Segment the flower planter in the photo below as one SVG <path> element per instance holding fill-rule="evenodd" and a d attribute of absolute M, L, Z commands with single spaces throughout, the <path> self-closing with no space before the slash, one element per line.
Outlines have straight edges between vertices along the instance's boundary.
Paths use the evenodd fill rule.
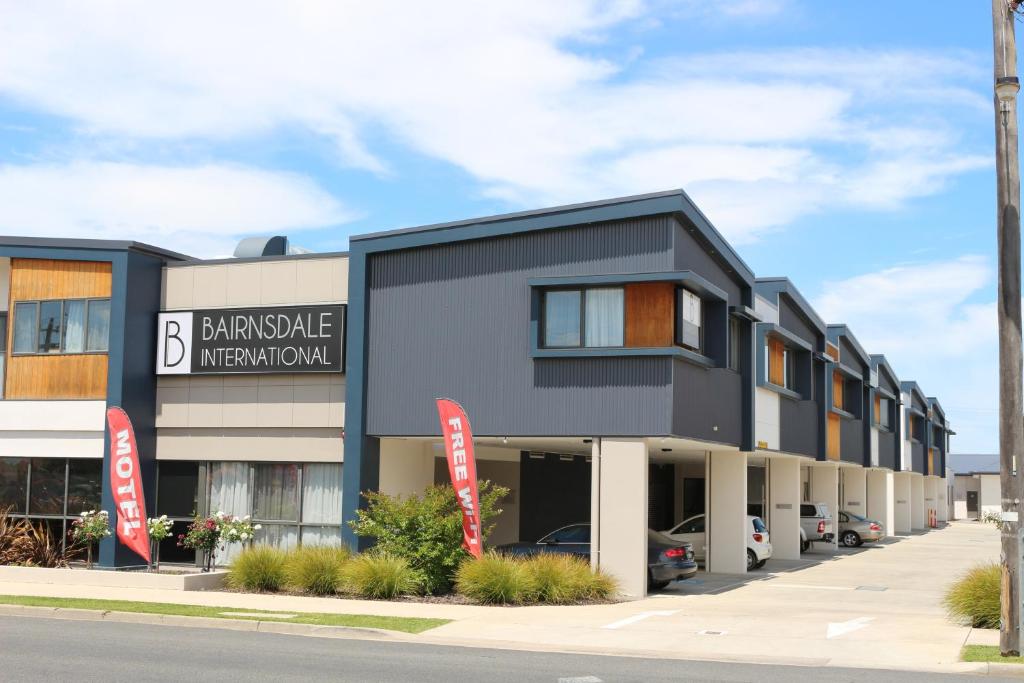
<path fill-rule="evenodd" d="M 130 588 L 155 589 L 185 591 L 218 590 L 222 587 L 227 571 L 217 570 L 207 573 L 159 574 L 141 571 L 120 571 L 92 570 L 68 568 L 48 568 L 9 566 L 0 566 L 0 593 L 4 582 Z"/>

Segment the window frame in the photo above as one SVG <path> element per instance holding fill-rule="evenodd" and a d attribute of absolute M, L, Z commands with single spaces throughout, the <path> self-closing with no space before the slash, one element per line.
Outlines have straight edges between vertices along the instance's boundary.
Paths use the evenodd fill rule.
<path fill-rule="evenodd" d="M 38 299 L 20 300 L 12 302 L 8 324 L 9 334 L 12 335 L 10 347 L 11 351 L 8 357 L 39 356 L 108 355 L 110 344 L 108 324 L 108 334 L 104 350 L 89 350 L 89 313 L 93 302 L 106 302 L 110 305 L 111 297 L 70 297 L 59 299 Z M 60 317 L 61 325 L 59 339 L 58 350 L 52 351 L 40 351 L 39 342 L 39 332 L 41 305 L 45 303 L 58 303 L 60 307 Z M 65 346 L 66 329 L 64 320 L 68 302 L 80 302 L 84 302 L 84 313 L 81 351 L 66 351 Z M 13 337 L 18 319 L 18 306 L 32 306 L 34 310 L 33 339 L 33 351 L 16 351 Z"/>
<path fill-rule="evenodd" d="M 727 368 L 734 371 L 738 372 L 742 370 L 742 358 L 740 350 L 740 339 L 741 333 L 740 320 L 734 316 L 729 316 L 729 354 Z"/>
<path fill-rule="evenodd" d="M 696 292 L 680 284 L 675 291 L 674 340 L 675 345 L 695 353 L 704 355 L 706 319 L 706 307 L 704 299 Z M 689 294 L 699 302 L 698 343 L 696 347 L 683 342 L 683 314 L 685 294 Z"/>
<path fill-rule="evenodd" d="M 625 344 L 626 321 L 625 310 L 625 285 L 608 284 L 610 285 L 581 286 L 547 287 L 541 291 L 541 311 L 539 349 L 617 349 L 627 348 Z M 588 345 L 586 331 L 587 317 L 586 313 L 588 292 L 593 290 L 616 290 L 622 293 L 622 328 L 621 332 L 622 344 L 618 345 Z M 578 335 L 579 343 L 575 345 L 551 345 L 547 344 L 548 316 L 547 296 L 553 292 L 574 292 L 579 294 L 579 316 Z"/>

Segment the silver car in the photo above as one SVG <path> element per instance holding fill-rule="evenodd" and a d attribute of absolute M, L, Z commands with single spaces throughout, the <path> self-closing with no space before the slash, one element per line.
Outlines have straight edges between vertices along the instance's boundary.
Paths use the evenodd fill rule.
<path fill-rule="evenodd" d="M 882 525 L 878 522 L 847 511 L 840 511 L 838 517 L 839 542 L 846 547 L 857 547 L 868 541 L 877 541 L 884 537 L 884 531 Z"/>

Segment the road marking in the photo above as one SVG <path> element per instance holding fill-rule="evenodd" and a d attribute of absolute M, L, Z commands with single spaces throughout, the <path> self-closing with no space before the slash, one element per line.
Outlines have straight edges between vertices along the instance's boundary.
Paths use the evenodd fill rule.
<path fill-rule="evenodd" d="M 697 632 L 698 635 L 717 636 L 722 636 L 727 634 L 727 631 L 707 630 L 702 630 Z"/>
<path fill-rule="evenodd" d="M 779 588 L 795 588 L 806 589 L 829 590 L 852 591 L 856 587 L 846 586 L 814 585 L 815 584 L 801 584 L 787 583 L 771 582 L 766 585 Z"/>
<path fill-rule="evenodd" d="M 861 617 L 844 622 L 830 623 L 828 625 L 826 639 L 832 639 L 865 628 L 875 618 L 871 617 Z"/>
<path fill-rule="evenodd" d="M 226 616 L 257 618 L 292 619 L 298 616 L 297 614 L 281 613 L 249 612 L 239 611 L 228 611 L 224 612 L 220 612 L 219 615 Z"/>
<path fill-rule="evenodd" d="M 654 616 L 671 616 L 680 610 L 658 610 L 644 612 L 603 626 L 604 629 L 618 629 L 623 627 Z"/>
<path fill-rule="evenodd" d="M 603 683 L 602 679 L 595 676 L 584 676 L 582 677 L 561 677 L 558 679 L 558 683 Z"/>

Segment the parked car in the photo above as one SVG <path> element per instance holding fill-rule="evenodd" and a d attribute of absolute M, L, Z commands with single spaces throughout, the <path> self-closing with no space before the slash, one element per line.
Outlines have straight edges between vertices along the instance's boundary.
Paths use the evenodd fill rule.
<path fill-rule="evenodd" d="M 748 532 L 746 540 L 747 550 L 747 571 L 762 567 L 772 555 L 772 549 L 767 528 L 759 516 L 747 515 Z M 694 549 L 695 558 L 699 564 L 706 561 L 706 542 L 705 515 L 701 514 L 688 518 L 671 529 L 661 532 L 674 540 L 691 543 Z"/>
<path fill-rule="evenodd" d="M 826 542 L 831 543 L 835 537 L 834 524 L 826 503 L 803 503 L 800 507 L 800 532 L 801 552 L 805 552 L 810 548 L 810 544 L 816 542 Z"/>
<path fill-rule="evenodd" d="M 694 560 L 694 552 L 691 544 L 676 541 L 648 528 L 648 588 L 656 590 L 666 587 L 671 581 L 689 579 L 697 573 L 697 564 Z M 589 560 L 590 556 L 590 524 L 579 523 L 566 526 L 549 533 L 535 543 L 517 543 L 501 545 L 496 547 L 497 552 L 517 556 L 527 557 L 541 553 L 560 553 L 573 555 Z"/>
<path fill-rule="evenodd" d="M 847 511 L 840 511 L 838 517 L 838 530 L 840 543 L 847 547 L 857 547 L 868 541 L 878 541 L 885 535 L 881 523 Z"/>

